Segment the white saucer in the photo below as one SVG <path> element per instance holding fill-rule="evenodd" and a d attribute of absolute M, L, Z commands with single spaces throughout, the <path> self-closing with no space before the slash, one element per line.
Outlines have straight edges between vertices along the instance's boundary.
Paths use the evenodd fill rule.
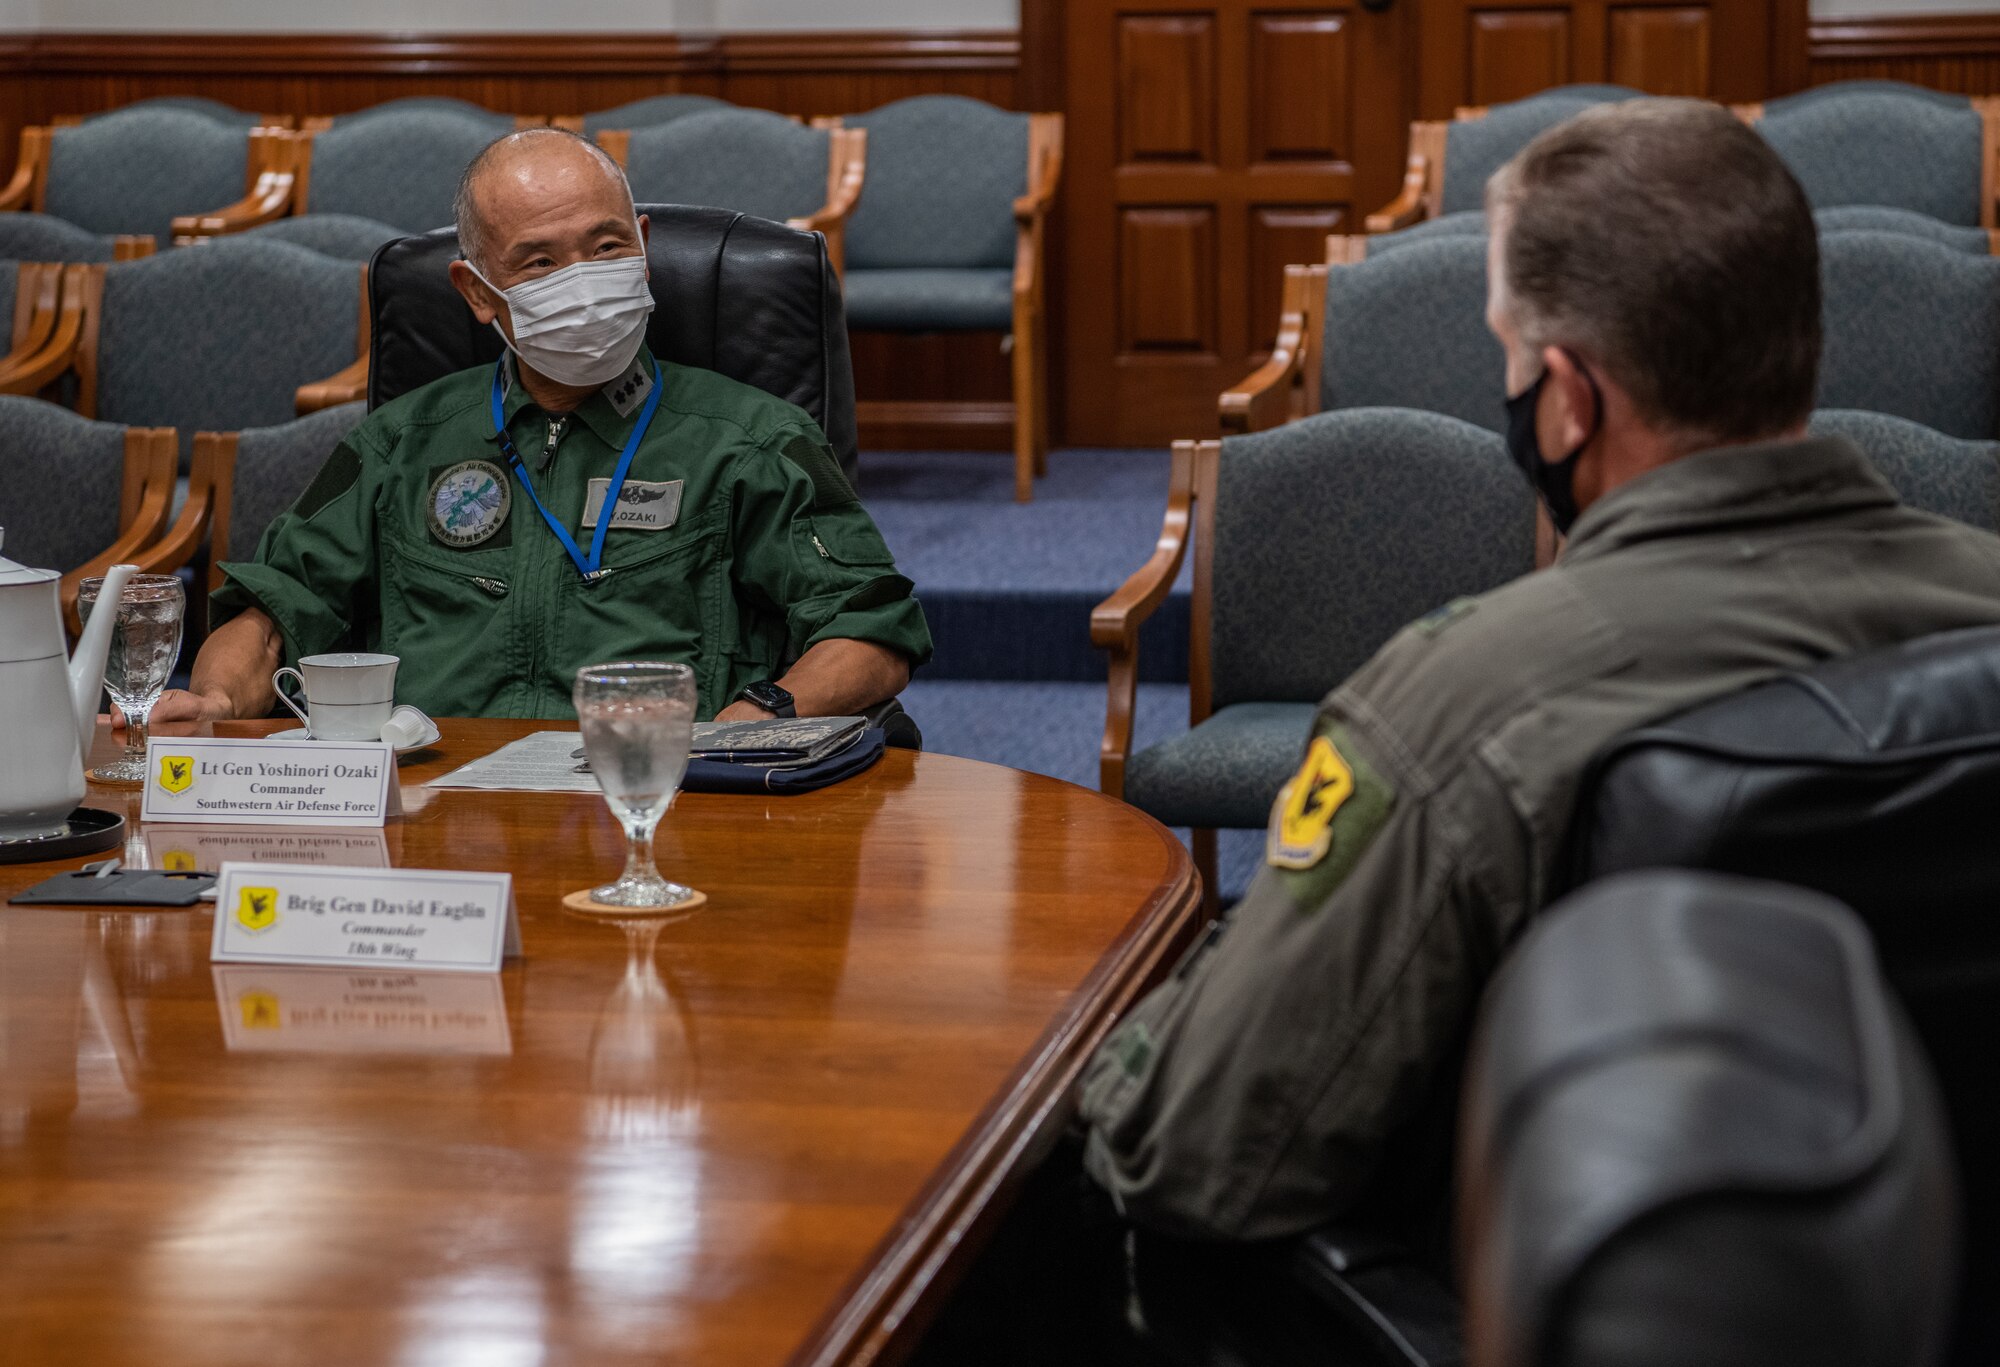
<path fill-rule="evenodd" d="M 441 732 L 434 721 L 426 719 L 426 728 L 423 734 L 409 744 L 397 746 L 395 751 L 400 754 L 406 753 L 435 744 L 441 737 Z M 303 726 L 290 729 L 271 734 L 267 739 L 280 740 L 312 740 L 309 730 Z"/>

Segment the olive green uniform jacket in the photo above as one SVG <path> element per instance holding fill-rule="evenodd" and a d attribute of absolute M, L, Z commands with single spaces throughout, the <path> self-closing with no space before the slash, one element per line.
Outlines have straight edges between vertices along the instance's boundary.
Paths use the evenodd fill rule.
<path fill-rule="evenodd" d="M 638 516 L 606 532 L 602 576 L 587 582 L 509 469 L 490 421 L 491 366 L 452 375 L 383 406 L 353 431 L 294 506 L 270 525 L 252 561 L 228 563 L 213 602 L 217 622 L 257 604 L 282 631 L 287 662 L 329 650 L 378 650 L 401 656 L 396 697 L 435 715 L 569 718 L 574 671 L 589 663 L 631 658 L 685 661 L 696 669 L 701 718 L 725 708 L 738 691 L 830 637 L 875 641 L 923 663 L 932 645 L 920 606 L 812 420 L 793 405 L 704 369 L 664 365 L 664 394 L 629 471 L 620 508 Z M 577 407 L 549 456 L 550 420 L 515 383 L 502 400 L 508 428 L 542 502 L 588 556 L 592 529 L 583 525 L 590 480 L 607 485 L 649 390 L 654 360 L 643 348 L 630 372 Z M 440 490 L 438 480 L 469 460 L 485 463 L 455 484 Z M 488 497 L 469 513 L 451 499 L 467 487 Z M 506 514 L 494 522 L 494 476 L 507 492 Z"/>
<path fill-rule="evenodd" d="M 1531 913 L 1545 902 L 1587 762 L 1608 741 L 1639 725 L 1816 661 L 1950 629 L 2000 622 L 2000 537 L 1905 508 L 1852 444 L 1834 439 L 1734 447 L 1691 456 L 1617 488 L 1583 513 L 1557 565 L 1412 624 L 1322 703 L 1300 771 L 1274 808 L 1265 867 L 1209 945 L 1136 1006 L 1085 1072 L 1086 1166 L 1131 1220 L 1188 1236 L 1251 1239 L 1295 1232 L 1346 1212 L 1375 1174 L 1414 1145 L 1467 1039 L 1482 986 Z"/>

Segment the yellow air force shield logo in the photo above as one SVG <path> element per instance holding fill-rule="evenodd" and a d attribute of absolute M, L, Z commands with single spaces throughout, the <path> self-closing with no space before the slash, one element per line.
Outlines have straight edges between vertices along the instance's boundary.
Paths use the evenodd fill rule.
<path fill-rule="evenodd" d="M 1315 736 L 1300 769 L 1280 795 L 1278 818 L 1267 849 L 1268 862 L 1277 867 L 1299 870 L 1314 868 L 1330 849 L 1332 820 L 1356 789 L 1353 770 L 1326 736 Z"/>
<path fill-rule="evenodd" d="M 240 887 L 235 915 L 240 925 L 248 931 L 260 932 L 273 926 L 278 918 L 277 904 L 278 890 L 272 887 L 246 887 Z"/>
<path fill-rule="evenodd" d="M 161 755 L 158 779 L 160 787 L 168 793 L 178 795 L 188 790 L 194 782 L 194 767 L 192 757 L 183 755 Z"/>

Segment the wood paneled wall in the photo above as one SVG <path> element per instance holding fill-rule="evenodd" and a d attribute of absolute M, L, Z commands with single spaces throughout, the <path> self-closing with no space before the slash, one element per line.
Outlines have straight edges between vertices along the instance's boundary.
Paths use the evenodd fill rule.
<path fill-rule="evenodd" d="M 1861 78 L 1895 79 L 1967 94 L 2000 94 L 2000 13 L 1923 16 L 1917 15 L 1813 21 L 1808 30 L 1805 61 L 1810 84 Z"/>

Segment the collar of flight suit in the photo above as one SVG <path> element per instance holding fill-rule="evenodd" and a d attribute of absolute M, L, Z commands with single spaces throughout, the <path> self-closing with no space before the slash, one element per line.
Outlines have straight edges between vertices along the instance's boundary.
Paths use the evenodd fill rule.
<path fill-rule="evenodd" d="M 622 449 L 643 409 L 643 403 L 632 403 L 629 414 L 621 415 L 608 397 L 608 393 L 636 371 L 650 379 L 656 364 L 649 348 L 642 344 L 631 366 L 617 378 L 601 386 L 569 414 L 586 427 L 606 446 L 615 452 Z M 503 356 L 507 385 L 502 402 L 503 417 L 510 430 L 522 409 L 536 405 L 535 401 L 520 382 L 514 354 L 511 350 Z M 661 384 L 665 379 L 665 367 L 661 366 Z"/>
<path fill-rule="evenodd" d="M 1897 495 L 1857 446 L 1844 437 L 1819 437 L 1718 447 L 1686 456 L 1629 481 L 1593 502 L 1573 527 L 1561 559 L 1570 563 L 1644 540 L 1709 532 L 1737 525 L 1788 521 L 1897 504 Z"/>

